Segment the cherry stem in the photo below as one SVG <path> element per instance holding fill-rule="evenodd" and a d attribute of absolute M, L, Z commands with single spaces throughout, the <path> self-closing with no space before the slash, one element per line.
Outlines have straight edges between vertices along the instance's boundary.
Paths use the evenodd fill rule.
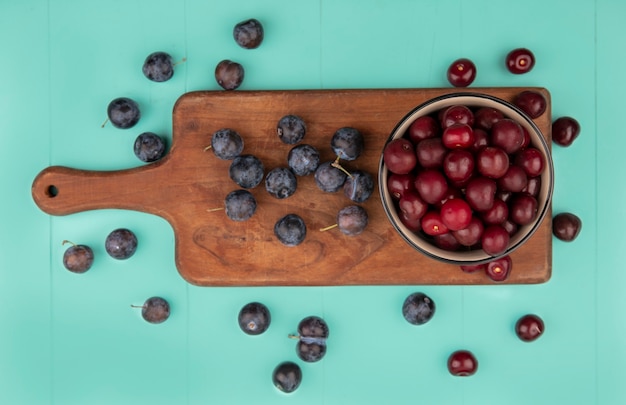
<path fill-rule="evenodd" d="M 173 66 L 175 66 L 179 64 L 183 63 L 187 61 L 187 58 L 185 57 L 184 56 L 181 60 L 174 63 L 173 62 Z"/>
<path fill-rule="evenodd" d="M 109 122 L 109 118 L 108 118 L 102 123 L 101 128 L 104 128 L 107 123 Z"/>
<path fill-rule="evenodd" d="M 220 208 L 215 208 L 207 209 L 207 212 L 213 212 L 217 211 L 224 210 L 224 207 L 218 207 Z"/>
<path fill-rule="evenodd" d="M 133 308 L 140 308 L 144 309 L 145 307 L 145 305 L 138 306 L 136 305 L 131 304 L 130 306 Z"/>
<path fill-rule="evenodd" d="M 321 232 L 324 232 L 332 229 L 338 226 L 338 224 L 335 224 L 328 226 L 320 229 Z"/>
<path fill-rule="evenodd" d="M 294 334 L 288 334 L 288 338 L 293 339 L 299 340 L 300 339 L 300 335 Z"/>
<path fill-rule="evenodd" d="M 212 147 L 212 145 L 209 145 L 207 146 L 202 150 L 206 152 L 207 151 L 211 149 Z"/>
<path fill-rule="evenodd" d="M 342 166 L 341 166 L 339 162 L 340 158 L 338 155 L 337 158 L 332 164 L 331 162 L 331 166 L 340 170 L 346 174 L 349 178 L 350 178 L 354 177 Z"/>
<path fill-rule="evenodd" d="M 68 243 L 72 245 L 72 246 L 76 246 L 76 244 L 68 240 L 63 240 L 62 243 L 62 245 L 68 244 Z"/>

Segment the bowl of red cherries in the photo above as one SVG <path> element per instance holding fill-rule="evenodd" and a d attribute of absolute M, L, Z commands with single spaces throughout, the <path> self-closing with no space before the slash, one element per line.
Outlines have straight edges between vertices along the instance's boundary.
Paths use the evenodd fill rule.
<path fill-rule="evenodd" d="M 436 97 L 414 108 L 396 125 L 384 147 L 379 166 L 379 189 L 383 207 L 390 222 L 400 235 L 411 247 L 436 260 L 461 266 L 478 265 L 507 256 L 526 242 L 540 226 L 550 207 L 554 184 L 554 171 L 549 146 L 537 125 L 520 109 L 511 103 L 490 95 L 479 93 L 456 92 Z"/>

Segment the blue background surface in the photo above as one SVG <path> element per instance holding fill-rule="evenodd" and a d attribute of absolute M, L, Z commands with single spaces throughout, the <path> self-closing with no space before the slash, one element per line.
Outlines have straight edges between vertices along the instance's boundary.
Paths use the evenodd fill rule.
<path fill-rule="evenodd" d="M 150 1 L 109 0 L 105 2 L 23 0 L 0 3 L 0 43 L 4 62 L 0 66 L 0 172 L 4 204 L 0 214 L 0 404 L 170 404 L 179 403 L 342 404 L 346 403 L 503 404 L 625 404 L 626 325 L 624 319 L 626 274 L 622 262 L 626 219 L 623 154 L 626 144 L 623 127 L 625 3 L 617 0 L 496 2 L 484 0 L 360 1 Z M 470 57 L 479 69 L 473 86 L 544 86 L 551 92 L 553 117 L 569 115 L 581 122 L 582 134 L 570 148 L 553 147 L 556 181 L 552 210 L 574 212 L 584 221 L 581 236 L 572 243 L 553 241 L 553 278 L 541 285 L 277 288 L 204 288 L 187 285 L 174 268 L 174 232 L 162 218 L 136 212 L 105 210 L 52 218 L 39 210 L 32 201 L 29 187 L 39 170 L 55 164 L 102 171 L 138 166 L 131 144 L 140 132 L 152 131 L 171 139 L 171 110 L 176 99 L 187 91 L 219 89 L 213 77 L 214 66 L 225 57 L 242 62 L 247 72 L 241 90 L 363 88 L 446 87 L 446 67 L 457 57 Z M 331 328 L 328 354 L 320 363 L 306 364 L 297 360 L 293 341 L 285 337 L 305 315 L 324 316 Z M 142 107 L 142 120 L 130 131 L 101 126 L 109 100 L 119 96 L 134 97 Z M 241 333 L 235 317 L 245 302 L 262 301 L 272 310 L 273 323 L 266 333 L 254 338 Z M 157 50 L 169 51 L 175 59 L 187 58 L 169 82 L 155 84 L 142 77 L 141 66 L 147 54 Z M 423 327 L 413 327 L 403 319 L 399 308 L 408 293 L 424 291 L 438 304 L 435 318 Z M 105 236 L 117 226 L 135 230 L 141 245 L 132 259 L 117 262 L 106 255 L 103 245 Z M 62 268 L 63 239 L 91 245 L 97 254 L 93 268 L 81 276 Z M 302 365 L 305 380 L 295 393 L 285 396 L 271 385 L 272 368 L 286 359 Z M 257 18 L 265 25 L 265 41 L 256 51 L 239 48 L 231 38 L 234 24 L 248 18 Z M 154 294 L 170 300 L 173 315 L 162 325 L 148 325 L 128 304 L 140 304 Z M 460 348 L 473 350 L 481 366 L 471 378 L 453 378 L 446 370 L 447 355 Z M 513 333 L 514 322 L 525 313 L 538 313 L 546 322 L 546 334 L 533 344 L 521 343 Z M 515 47 L 529 47 L 538 59 L 532 72 L 517 77 L 507 72 L 502 61 L 507 52 Z"/>

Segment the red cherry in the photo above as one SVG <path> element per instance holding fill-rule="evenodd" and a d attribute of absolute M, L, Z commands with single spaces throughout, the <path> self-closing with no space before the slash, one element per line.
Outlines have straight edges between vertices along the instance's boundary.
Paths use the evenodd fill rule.
<path fill-rule="evenodd" d="M 534 66 L 535 60 L 533 53 L 529 50 L 525 48 L 517 48 L 508 53 L 506 57 L 506 64 L 507 68 L 511 73 L 516 74 L 521 74 L 529 72 Z"/>
<path fill-rule="evenodd" d="M 448 150 L 443 145 L 441 137 L 425 139 L 419 142 L 416 147 L 416 154 L 420 165 L 424 168 L 437 168 L 442 165 L 444 157 Z"/>
<path fill-rule="evenodd" d="M 449 127 L 445 128 L 442 135 L 442 141 L 444 146 L 450 149 L 459 148 L 467 148 L 471 147 L 474 143 L 475 139 L 472 127 L 466 124 L 454 124 Z"/>
<path fill-rule="evenodd" d="M 408 131 L 410 140 L 417 144 L 420 141 L 426 139 L 433 138 L 439 135 L 440 129 L 438 122 L 431 116 L 426 115 L 417 118 L 410 126 Z"/>
<path fill-rule="evenodd" d="M 578 136 L 580 132 L 580 126 L 578 122 L 574 118 L 570 117 L 561 117 L 552 122 L 552 138 L 553 142 L 561 146 L 565 147 L 570 146 L 573 142 Z"/>
<path fill-rule="evenodd" d="M 470 60 L 466 58 L 462 58 L 453 62 L 449 67 L 447 72 L 447 76 L 448 80 L 452 86 L 457 87 L 466 87 L 470 85 L 474 80 L 476 76 L 476 67 L 474 63 Z"/>
<path fill-rule="evenodd" d="M 552 225 L 552 229 L 554 236 L 563 241 L 570 242 L 577 238 L 582 228 L 582 221 L 577 215 L 567 212 L 563 212 L 554 216 Z"/>
<path fill-rule="evenodd" d="M 497 188 L 496 182 L 494 180 L 483 177 L 475 177 L 470 180 L 465 189 L 465 198 L 471 207 L 473 209 L 477 211 L 484 211 L 489 209 L 493 206 L 495 195 Z"/>
<path fill-rule="evenodd" d="M 472 217 L 468 226 L 463 229 L 455 231 L 452 231 L 452 233 L 455 238 L 461 245 L 470 247 L 475 245 L 480 242 L 482 234 L 484 230 L 484 225 L 482 221 L 476 217 Z"/>
<path fill-rule="evenodd" d="M 484 251 L 491 256 L 496 256 L 505 252 L 509 244 L 510 236 L 508 232 L 500 225 L 489 225 L 484 230 L 481 239 L 481 244 Z"/>
<path fill-rule="evenodd" d="M 485 225 L 502 224 L 508 218 L 509 214 L 509 208 L 507 204 L 503 200 L 499 199 L 495 199 L 492 207 L 489 209 L 481 213 L 481 217 Z"/>
<path fill-rule="evenodd" d="M 524 133 L 520 124 L 511 119 L 503 118 L 493 124 L 491 130 L 491 140 L 492 146 L 499 147 L 509 154 L 515 153 L 520 149 L 524 142 Z"/>
<path fill-rule="evenodd" d="M 472 218 L 472 211 L 468 203 L 461 199 L 454 198 L 456 199 L 451 199 L 442 204 L 440 211 L 441 220 L 448 229 L 452 231 L 458 231 L 464 229 L 469 225 Z"/>
<path fill-rule="evenodd" d="M 449 251 L 454 251 L 458 250 L 461 246 L 452 234 L 450 232 L 439 235 L 432 236 L 436 245 L 440 248 Z"/>
<path fill-rule="evenodd" d="M 538 211 L 538 203 L 536 198 L 526 194 L 520 193 L 513 198 L 509 204 L 509 216 L 512 221 L 519 225 L 527 225 L 531 223 L 536 219 Z"/>
<path fill-rule="evenodd" d="M 511 165 L 506 172 L 502 177 L 498 179 L 497 183 L 501 190 L 506 191 L 516 192 L 520 192 L 526 187 L 528 183 L 528 179 L 527 175 L 525 171 L 522 167 L 515 165 Z"/>
<path fill-rule="evenodd" d="M 415 182 L 415 188 L 422 198 L 425 201 L 430 204 L 435 204 L 441 200 L 445 195 L 448 189 L 448 185 L 444 175 L 439 171 L 432 169 L 428 169 L 422 171 L 417 174 Z"/>
<path fill-rule="evenodd" d="M 499 282 L 505 281 L 508 277 L 511 271 L 513 265 L 510 256 L 507 255 L 499 259 L 494 260 L 488 263 L 487 264 L 485 270 L 486 274 L 492 281 Z"/>
<path fill-rule="evenodd" d="M 418 191 L 408 191 L 399 199 L 398 206 L 400 211 L 405 218 L 414 221 L 418 220 L 427 212 L 428 204 L 424 202 L 417 192 Z"/>
<path fill-rule="evenodd" d="M 399 138 L 393 140 L 386 145 L 383 152 L 383 159 L 389 171 L 399 174 L 407 174 L 416 166 L 417 162 L 417 157 L 416 157 L 413 145 L 410 141 L 404 138 Z"/>
<path fill-rule="evenodd" d="M 490 130 L 494 123 L 505 117 L 502 112 L 494 108 L 490 107 L 481 107 L 475 112 L 474 116 L 476 127 L 487 130 Z"/>
<path fill-rule="evenodd" d="M 448 369 L 451 374 L 455 376 L 460 376 L 464 377 L 473 375 L 477 370 L 478 366 L 478 362 L 475 357 L 470 351 L 464 350 L 459 350 L 454 352 L 449 356 L 447 364 Z"/>
<path fill-rule="evenodd" d="M 538 316 L 533 314 L 529 314 L 521 317 L 516 323 L 515 330 L 517 335 L 522 341 L 526 342 L 530 342 L 535 340 L 540 337 L 543 333 L 545 329 L 544 323 L 542 319 Z"/>
<path fill-rule="evenodd" d="M 446 110 L 445 108 L 441 121 L 441 125 L 444 129 L 449 127 L 455 124 L 466 124 L 472 127 L 474 124 L 474 115 L 471 110 L 467 107 L 463 105 L 456 105 L 448 107 Z"/>
<path fill-rule="evenodd" d="M 442 221 L 439 213 L 435 211 L 428 211 L 421 219 L 421 227 L 424 233 L 432 236 L 439 235 L 449 232 L 446 226 Z"/>
<path fill-rule="evenodd" d="M 415 219 L 407 218 L 401 211 L 400 214 L 400 220 L 410 231 L 415 232 L 419 232 L 421 229 L 421 218 L 417 219 Z"/>
<path fill-rule="evenodd" d="M 526 90 L 517 95 L 513 102 L 517 106 L 531 118 L 534 119 L 540 117 L 545 111 L 547 107 L 547 102 L 544 96 L 540 93 L 536 91 L 530 90 Z"/>
<path fill-rule="evenodd" d="M 403 196 L 406 191 L 415 190 L 414 184 L 415 176 L 411 174 L 400 174 L 390 173 L 387 181 L 388 189 L 390 194 L 395 200 L 399 200 Z"/>
<path fill-rule="evenodd" d="M 515 155 L 514 162 L 516 165 L 521 166 L 529 177 L 534 177 L 538 176 L 543 172 L 545 165 L 545 160 L 543 154 L 537 148 L 530 147 L 521 151 Z"/>
<path fill-rule="evenodd" d="M 496 147 L 486 146 L 477 154 L 476 161 L 476 166 L 479 173 L 486 177 L 497 179 L 502 177 L 507 171 L 509 167 L 509 156 L 503 149 Z"/>
<path fill-rule="evenodd" d="M 473 273 L 479 271 L 484 271 L 485 267 L 485 264 L 481 264 L 477 265 L 461 265 L 460 267 L 463 272 L 469 273 Z"/>
<path fill-rule="evenodd" d="M 449 179 L 454 182 L 463 182 L 469 179 L 473 174 L 475 163 L 472 153 L 464 149 L 454 149 L 449 151 L 444 158 L 443 167 L 444 172 Z"/>

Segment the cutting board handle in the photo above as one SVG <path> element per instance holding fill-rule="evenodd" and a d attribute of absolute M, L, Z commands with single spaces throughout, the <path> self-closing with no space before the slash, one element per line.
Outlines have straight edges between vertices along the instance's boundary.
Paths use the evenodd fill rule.
<path fill-rule="evenodd" d="M 159 201 L 159 184 L 155 174 L 161 167 L 161 162 L 154 163 L 130 169 L 111 171 L 98 171 L 80 170 L 62 166 L 52 166 L 45 169 L 38 174 L 33 182 L 31 192 L 36 205 L 43 211 L 52 215 L 65 215 L 84 211 L 100 209 L 124 209 L 160 214 Z"/>

